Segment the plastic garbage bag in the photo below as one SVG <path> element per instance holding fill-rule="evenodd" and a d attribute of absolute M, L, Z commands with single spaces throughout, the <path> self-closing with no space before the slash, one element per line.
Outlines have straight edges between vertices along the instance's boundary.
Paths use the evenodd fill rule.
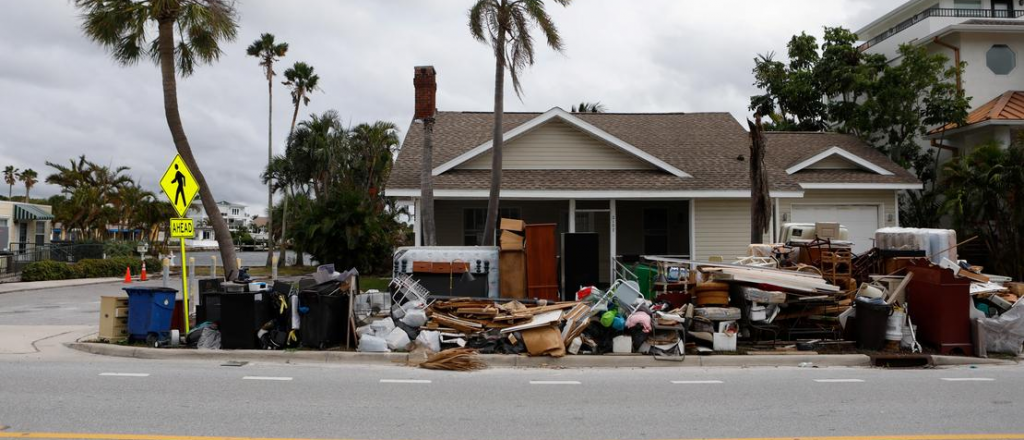
<path fill-rule="evenodd" d="M 197 348 L 200 350 L 221 350 L 221 333 L 216 329 L 209 327 L 204 327 L 198 341 Z"/>
<path fill-rule="evenodd" d="M 979 326 L 983 327 L 987 333 L 986 350 L 990 352 L 1009 353 L 1020 355 L 1024 344 L 1024 305 L 1024 301 L 1018 301 L 1016 305 L 996 318 L 982 318 L 978 319 Z"/>
<path fill-rule="evenodd" d="M 395 328 L 385 339 L 388 347 L 392 350 L 404 351 L 411 341 L 406 331 L 400 328 Z"/>
<path fill-rule="evenodd" d="M 370 324 L 370 326 L 373 335 L 379 337 L 384 338 L 388 336 L 395 328 L 394 321 L 390 318 L 385 318 L 374 322 Z"/>
<path fill-rule="evenodd" d="M 360 337 L 357 350 L 361 352 L 390 352 L 388 345 L 384 338 L 379 337 L 367 334 Z"/>
<path fill-rule="evenodd" d="M 418 309 L 414 309 L 412 310 L 408 310 L 405 315 L 401 320 L 401 322 L 409 326 L 417 328 L 423 326 L 427 321 L 426 311 Z"/>
<path fill-rule="evenodd" d="M 416 342 L 420 345 L 436 353 L 441 351 L 440 335 L 440 331 L 422 331 L 416 338 Z"/>

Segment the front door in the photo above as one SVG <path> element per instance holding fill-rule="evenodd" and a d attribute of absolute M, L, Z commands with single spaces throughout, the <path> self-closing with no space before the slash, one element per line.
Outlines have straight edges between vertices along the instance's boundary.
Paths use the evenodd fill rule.
<path fill-rule="evenodd" d="M 19 227 L 19 237 L 18 244 L 17 248 L 19 252 L 24 252 L 27 250 L 28 240 L 28 222 L 18 223 Z"/>
<path fill-rule="evenodd" d="M 1013 18 L 1013 0 L 992 0 L 993 18 Z"/>

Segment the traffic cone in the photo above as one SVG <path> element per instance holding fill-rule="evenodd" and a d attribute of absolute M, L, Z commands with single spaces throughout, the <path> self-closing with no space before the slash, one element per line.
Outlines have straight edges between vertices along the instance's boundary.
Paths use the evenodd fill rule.
<path fill-rule="evenodd" d="M 147 281 L 147 274 L 145 262 L 143 260 L 142 264 L 141 269 L 140 281 Z"/>
<path fill-rule="evenodd" d="M 126 267 L 126 271 L 124 280 L 124 284 L 129 284 L 132 282 L 130 270 L 130 267 Z"/>

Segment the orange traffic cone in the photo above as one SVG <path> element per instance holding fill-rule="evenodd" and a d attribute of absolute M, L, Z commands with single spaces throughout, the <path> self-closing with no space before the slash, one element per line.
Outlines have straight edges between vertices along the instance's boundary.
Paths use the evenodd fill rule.
<path fill-rule="evenodd" d="M 126 271 L 124 281 L 125 284 L 129 284 L 132 282 L 130 270 L 130 267 L 126 267 Z"/>
<path fill-rule="evenodd" d="M 140 281 L 147 281 L 147 274 L 145 262 L 143 260 L 142 264 L 141 269 Z"/>

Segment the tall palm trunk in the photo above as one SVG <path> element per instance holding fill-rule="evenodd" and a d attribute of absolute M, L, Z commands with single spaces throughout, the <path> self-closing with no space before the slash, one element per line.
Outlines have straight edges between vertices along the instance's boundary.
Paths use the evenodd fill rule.
<path fill-rule="evenodd" d="M 215 199 L 194 157 L 183 127 L 177 104 L 175 68 L 174 63 L 174 17 L 164 17 L 159 20 L 158 31 L 158 45 L 164 98 L 165 116 L 177 151 L 191 171 L 200 188 L 199 195 L 213 227 L 223 262 L 226 278 L 231 279 L 237 278 L 236 254 L 227 224 L 220 212 Z"/>
<path fill-rule="evenodd" d="M 486 221 L 483 240 L 483 246 L 493 246 L 495 242 L 495 230 L 498 218 L 500 191 L 502 176 L 503 117 L 504 74 L 505 68 L 505 31 L 501 30 L 497 33 L 498 37 L 495 47 L 496 67 L 495 71 L 494 112 L 494 124 L 492 136 L 492 164 L 490 188 Z"/>
<path fill-rule="evenodd" d="M 273 228 L 273 179 L 272 176 L 268 179 L 268 205 L 267 236 L 268 250 L 266 266 L 270 267 L 273 263 L 274 245 L 274 241 L 272 232 Z M 272 88 L 273 85 L 272 65 L 267 67 L 268 91 L 268 166 L 270 166 L 272 159 Z"/>
<path fill-rule="evenodd" d="M 434 199 L 432 177 L 432 162 L 433 132 L 435 120 L 432 116 L 423 120 L 424 139 L 423 142 L 421 172 L 421 199 L 420 212 L 415 213 L 421 218 L 421 228 L 423 235 L 423 245 L 428 246 L 437 246 L 435 225 L 434 206 Z"/>
<path fill-rule="evenodd" d="M 279 264 L 283 264 L 286 260 L 286 249 L 284 244 L 286 241 L 286 232 L 288 208 L 288 200 L 294 193 L 286 188 L 287 192 L 284 197 L 283 205 L 282 226 L 281 237 L 282 245 L 279 254 Z M 290 136 L 294 131 L 295 126 L 297 122 L 297 117 L 301 100 L 301 95 L 295 105 L 289 135 Z M 303 260 L 302 253 L 300 250 L 297 254 L 296 260 L 293 266 L 303 266 Z"/>

